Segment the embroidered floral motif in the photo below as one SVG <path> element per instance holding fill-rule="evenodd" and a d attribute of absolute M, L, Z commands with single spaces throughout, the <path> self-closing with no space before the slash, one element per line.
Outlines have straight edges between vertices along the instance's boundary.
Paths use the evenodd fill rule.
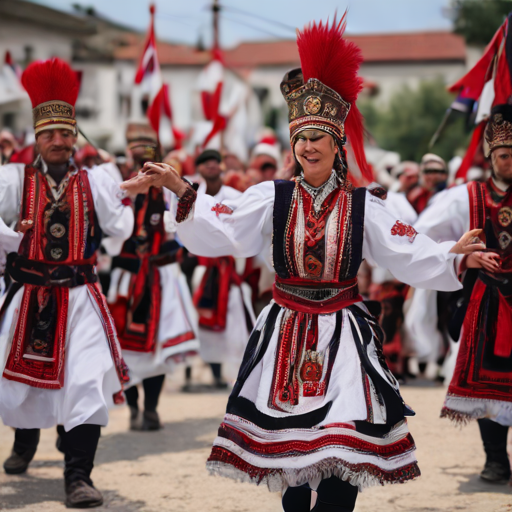
<path fill-rule="evenodd" d="M 417 231 L 411 226 L 400 221 L 396 221 L 395 225 L 391 229 L 391 234 L 394 236 L 407 236 L 410 243 L 413 243 L 417 235 Z"/>
<path fill-rule="evenodd" d="M 196 200 L 197 194 L 195 190 L 191 187 L 188 187 L 183 196 L 179 199 L 178 204 L 176 216 L 176 222 L 180 223 L 187 219 L 188 215 L 189 215 Z"/>
<path fill-rule="evenodd" d="M 216 212 L 216 216 L 219 217 L 220 214 L 224 214 L 231 215 L 233 212 L 233 210 L 227 206 L 221 203 L 218 203 L 210 210 Z"/>

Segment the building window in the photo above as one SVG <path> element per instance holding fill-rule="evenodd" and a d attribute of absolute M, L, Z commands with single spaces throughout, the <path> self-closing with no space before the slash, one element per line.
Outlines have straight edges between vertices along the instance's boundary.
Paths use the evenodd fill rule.
<path fill-rule="evenodd" d="M 3 114 L 2 122 L 2 126 L 5 128 L 14 129 L 15 119 L 15 113 L 11 112 L 8 112 Z"/>

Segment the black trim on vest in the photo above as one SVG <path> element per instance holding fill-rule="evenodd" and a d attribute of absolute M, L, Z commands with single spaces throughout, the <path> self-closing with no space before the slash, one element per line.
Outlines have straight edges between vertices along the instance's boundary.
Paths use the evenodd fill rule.
<path fill-rule="evenodd" d="M 292 201 L 293 193 L 296 183 L 293 181 L 275 180 L 275 194 L 273 214 L 273 263 L 276 273 L 280 278 L 285 279 L 290 277 L 286 263 L 285 236 L 287 221 Z"/>
<path fill-rule="evenodd" d="M 352 253 L 350 267 L 347 278 L 351 278 L 356 276 L 362 261 L 362 254 L 364 231 L 365 202 L 366 198 L 366 188 L 360 187 L 362 188 L 356 188 L 352 193 L 352 212 L 351 216 L 352 228 L 352 238 L 351 236 Z"/>

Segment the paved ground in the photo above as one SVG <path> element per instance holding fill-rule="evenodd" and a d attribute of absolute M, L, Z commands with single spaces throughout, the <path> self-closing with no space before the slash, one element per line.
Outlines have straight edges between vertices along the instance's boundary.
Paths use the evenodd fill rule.
<path fill-rule="evenodd" d="M 280 512 L 280 497 L 263 488 L 208 476 L 204 464 L 226 403 L 227 394 L 182 394 L 177 392 L 180 382 L 176 379 L 168 384 L 161 403 L 161 415 L 166 427 L 159 433 L 133 433 L 127 431 L 128 415 L 125 408 L 113 412 L 110 424 L 103 432 L 93 476 L 98 487 L 104 493 L 106 505 L 96 510 L 126 512 L 195 512 L 199 511 L 224 512 Z M 415 482 L 367 490 L 359 496 L 356 512 L 439 512 L 444 511 L 487 512 L 512 512 L 512 488 L 505 486 L 491 486 L 479 481 L 478 474 L 484 461 L 476 423 L 462 429 L 455 428 L 447 421 L 438 418 L 444 395 L 443 387 L 403 387 L 404 397 L 418 413 L 409 423 L 418 446 L 418 456 L 423 476 Z M 62 458 L 54 447 L 55 431 L 48 430 L 43 432 L 40 448 L 27 474 L 13 477 L 0 473 L 0 510 L 31 512 L 57 512 L 65 510 L 63 503 Z M 13 431 L 0 425 L 0 462 L 9 454 Z"/>

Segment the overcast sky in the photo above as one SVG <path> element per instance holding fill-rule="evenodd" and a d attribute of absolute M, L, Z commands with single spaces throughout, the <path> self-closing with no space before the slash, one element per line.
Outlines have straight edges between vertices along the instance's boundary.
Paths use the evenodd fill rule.
<path fill-rule="evenodd" d="M 447 11 L 451 0 L 220 0 L 223 7 L 221 22 L 221 45 L 231 46 L 245 40 L 254 40 L 284 38 L 294 38 L 294 27 L 301 27 L 312 19 L 319 20 L 332 16 L 336 9 L 341 13 L 349 7 L 348 32 L 353 33 L 389 32 L 444 29 L 449 30 L 451 26 Z M 206 44 L 211 40 L 211 0 L 155 0 L 157 17 L 156 22 L 157 38 L 196 44 L 201 34 Z M 84 6 L 94 6 L 99 13 L 120 23 L 142 30 L 146 30 L 149 20 L 148 2 L 141 0 L 78 0 Z M 76 0 L 31 0 L 52 7 L 72 12 L 72 5 Z"/>

